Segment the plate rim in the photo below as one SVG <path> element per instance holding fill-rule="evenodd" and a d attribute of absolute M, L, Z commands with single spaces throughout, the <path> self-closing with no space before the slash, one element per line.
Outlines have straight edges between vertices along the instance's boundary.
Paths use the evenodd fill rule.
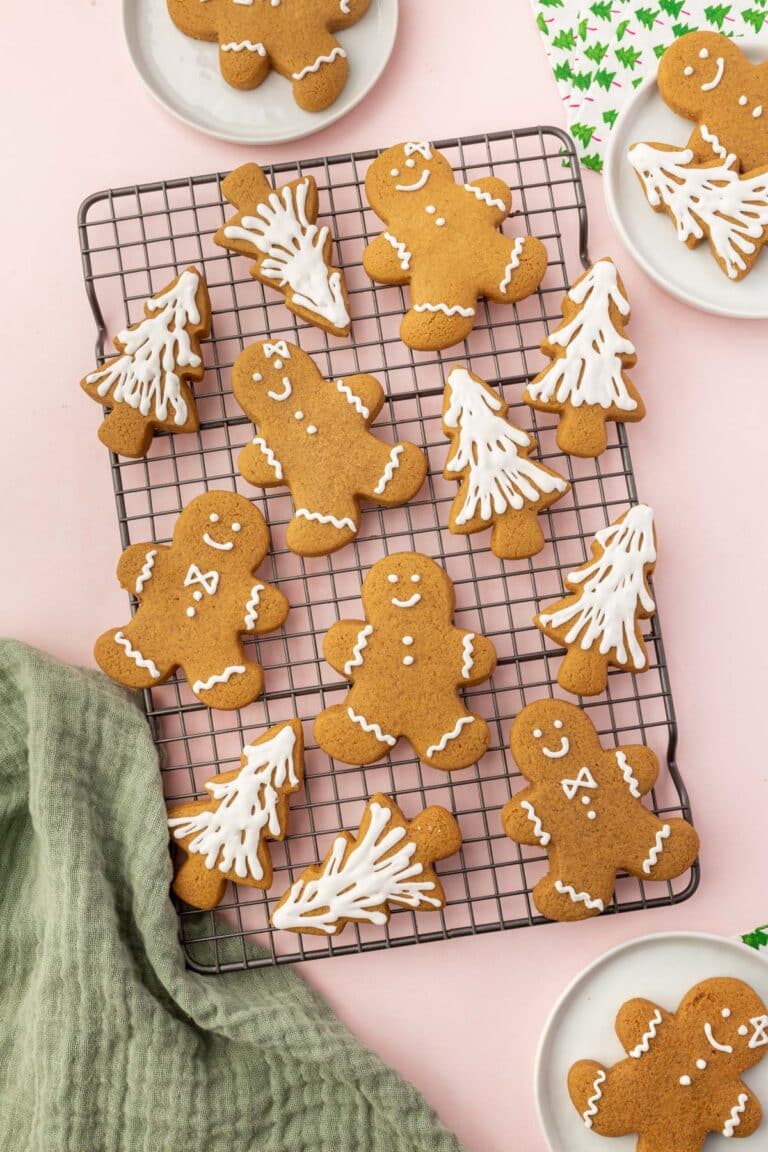
<path fill-rule="evenodd" d="M 369 94 L 380 79 L 390 60 L 397 38 L 399 27 L 399 0 L 380 0 L 382 10 L 391 20 L 391 32 L 387 46 L 377 70 L 373 71 L 359 94 L 348 104 L 336 108 L 343 96 L 343 92 L 331 106 L 316 115 L 319 119 L 306 127 L 286 133 L 246 135 L 209 128 L 168 101 L 151 82 L 140 62 L 141 56 L 129 27 L 129 10 L 138 0 L 121 0 L 121 24 L 124 39 L 130 60 L 143 85 L 159 105 L 174 118 L 208 137 L 243 146 L 256 146 L 286 143 L 308 137 L 332 125 L 359 105 Z"/>
<path fill-rule="evenodd" d="M 710 314 L 735 319 L 755 321 L 768 319 L 768 302 L 763 310 L 745 310 L 733 304 L 715 303 L 697 296 L 695 292 L 685 292 L 669 280 L 658 267 L 650 263 L 638 248 L 631 233 L 626 226 L 624 217 L 619 207 L 619 169 L 625 124 L 630 120 L 632 112 L 642 99 L 648 97 L 649 90 L 656 86 L 657 76 L 652 73 L 636 89 L 622 110 L 610 135 L 606 149 L 604 165 L 604 198 L 610 221 L 633 259 L 655 283 L 671 296 L 689 306 Z"/>

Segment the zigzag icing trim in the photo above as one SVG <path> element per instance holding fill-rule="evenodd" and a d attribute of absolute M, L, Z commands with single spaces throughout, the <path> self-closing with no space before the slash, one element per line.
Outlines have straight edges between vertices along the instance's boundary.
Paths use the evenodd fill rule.
<path fill-rule="evenodd" d="M 154 679 L 160 679 L 160 673 L 155 664 L 151 659 L 144 658 L 140 651 L 133 648 L 127 638 L 122 631 L 117 631 L 114 637 L 115 642 L 125 650 L 127 656 L 139 667 L 148 670 Z"/>
<path fill-rule="evenodd" d="M 564 884 L 561 880 L 556 880 L 554 886 L 556 891 L 563 895 L 568 895 L 573 903 L 584 903 L 587 908 L 600 910 L 600 912 L 604 911 L 604 902 L 599 898 L 594 898 L 584 891 L 577 892 L 573 886 Z"/>
<path fill-rule="evenodd" d="M 598 1103 L 602 1096 L 601 1086 L 607 1078 L 606 1072 L 601 1069 L 595 1078 L 593 1085 L 593 1094 L 588 1100 L 586 1109 L 582 1115 L 586 1127 L 592 1129 L 593 1118 L 598 1112 Z"/>
<path fill-rule="evenodd" d="M 472 193 L 478 199 L 490 206 L 496 207 L 500 210 L 506 212 L 507 210 L 506 204 L 501 199 L 493 197 L 487 192 L 470 183 L 465 183 L 464 188 L 467 191 Z"/>
<path fill-rule="evenodd" d="M 260 593 L 264 590 L 264 586 L 260 584 L 255 584 L 251 590 L 251 596 L 246 605 L 246 613 L 244 619 L 244 625 L 247 630 L 252 630 L 258 619 L 258 610 L 260 599 Z"/>
<path fill-rule="evenodd" d="M 229 42 L 221 45 L 222 52 L 233 52 L 238 53 L 245 51 L 256 53 L 265 58 L 267 54 L 264 44 L 260 42 L 253 42 L 247 39 L 239 42 Z"/>
<path fill-rule="evenodd" d="M 466 308 L 459 305 L 454 305 L 450 306 L 444 303 L 422 303 L 414 305 L 414 311 L 418 312 L 443 313 L 447 316 L 460 315 L 464 317 L 475 316 L 475 308 Z"/>
<path fill-rule="evenodd" d="M 730 1117 L 726 1122 L 722 1131 L 723 1136 L 729 1138 L 734 1136 L 735 1129 L 740 1125 L 742 1116 L 745 1112 L 749 1097 L 745 1093 L 741 1093 L 738 1098 L 738 1102 L 731 1110 Z"/>
<path fill-rule="evenodd" d="M 310 511 L 304 508 L 297 508 L 295 514 L 297 517 L 323 524 L 331 524 L 339 530 L 346 527 L 353 531 L 357 531 L 357 527 L 350 517 L 338 518 L 330 514 L 325 514 Z"/>
<path fill-rule="evenodd" d="M 642 866 L 644 874 L 650 874 L 664 848 L 664 840 L 668 839 L 671 834 L 671 830 L 669 824 L 664 824 L 657 834 L 655 842 Z"/>
<path fill-rule="evenodd" d="M 151 579 L 155 556 L 157 555 L 157 549 L 152 549 L 147 552 L 144 564 L 136 581 L 135 588 L 136 595 L 140 593 L 147 581 Z"/>
<path fill-rule="evenodd" d="M 462 644 L 463 648 L 463 654 L 462 677 L 467 680 L 474 665 L 473 651 L 474 643 L 474 633 L 468 633 L 463 638 Z"/>
<path fill-rule="evenodd" d="M 515 240 L 509 262 L 506 266 L 504 276 L 499 286 L 499 291 L 506 294 L 508 286 L 511 282 L 513 272 L 519 267 L 521 253 L 523 248 L 524 242 L 523 237 L 517 237 Z"/>
<path fill-rule="evenodd" d="M 650 1049 L 650 1041 L 654 1039 L 657 1034 L 658 1026 L 662 1023 L 663 1019 L 660 1011 L 656 1009 L 652 1018 L 649 1024 L 649 1028 L 644 1034 L 640 1043 L 629 1052 L 630 1057 L 638 1059 L 644 1054 L 648 1053 Z"/>
<path fill-rule="evenodd" d="M 627 784 L 631 795 L 635 798 L 640 798 L 641 794 L 638 783 L 627 760 L 625 753 L 620 750 L 616 750 L 615 753 L 617 764 L 622 773 L 623 779 Z"/>
<path fill-rule="evenodd" d="M 272 450 L 261 436 L 255 436 L 252 441 L 253 445 L 259 448 L 265 457 L 269 466 L 273 468 L 276 477 L 279 481 L 283 479 L 283 473 L 282 466 Z"/>
<path fill-rule="evenodd" d="M 292 76 L 293 80 L 300 81 L 307 75 L 318 71 L 323 64 L 332 63 L 337 57 L 346 58 L 347 54 L 343 48 L 337 46 L 327 55 L 319 55 L 315 61 L 311 64 L 306 66 Z"/>
<path fill-rule="evenodd" d="M 369 625 L 365 625 L 358 634 L 356 643 L 353 649 L 353 655 L 344 665 L 344 674 L 347 676 L 351 675 L 353 668 L 363 665 L 363 659 L 362 652 L 367 646 L 367 639 L 373 632 L 373 626 Z"/>
<path fill-rule="evenodd" d="M 714 153 L 723 160 L 726 160 L 728 155 L 727 150 L 721 143 L 717 135 L 709 130 L 705 124 L 700 124 L 699 129 L 700 133 L 705 142 L 709 143 Z"/>
<path fill-rule="evenodd" d="M 351 721 L 357 724 L 366 732 L 374 734 L 379 741 L 384 743 L 393 748 L 397 742 L 394 737 L 383 732 L 378 724 L 368 722 L 362 715 L 355 713 L 351 706 L 347 708 L 347 713 Z"/>
<path fill-rule="evenodd" d="M 397 253 L 400 259 L 401 267 L 402 271 L 407 271 L 410 266 L 410 261 L 412 257 L 412 253 L 408 249 L 404 242 L 398 241 L 394 235 L 387 231 L 382 234 Z"/>
<path fill-rule="evenodd" d="M 521 807 L 526 813 L 529 820 L 533 825 L 534 834 L 539 842 L 543 846 L 547 846 L 551 839 L 550 834 L 544 830 L 541 820 L 535 810 L 533 804 L 526 800 L 521 802 Z"/>
<path fill-rule="evenodd" d="M 364 419 L 368 419 L 370 414 L 369 410 L 360 399 L 343 380 L 337 380 L 336 385 L 337 389 Z"/>
<path fill-rule="evenodd" d="M 374 490 L 374 495 L 383 495 L 396 470 L 400 467 L 399 457 L 403 454 L 404 450 L 403 445 L 397 445 L 391 449 L 389 460 Z"/>
<path fill-rule="evenodd" d="M 451 731 L 444 734 L 438 743 L 429 747 L 426 752 L 425 759 L 429 759 L 436 753 L 442 752 L 448 743 L 457 737 L 464 726 L 473 722 L 475 717 L 471 716 L 460 717 L 455 726 Z"/>
<path fill-rule="evenodd" d="M 235 674 L 245 674 L 246 668 L 241 665 L 227 667 L 221 674 L 214 674 L 206 681 L 196 681 L 192 687 L 193 692 L 197 693 L 209 690 L 218 684 L 226 684 Z"/>

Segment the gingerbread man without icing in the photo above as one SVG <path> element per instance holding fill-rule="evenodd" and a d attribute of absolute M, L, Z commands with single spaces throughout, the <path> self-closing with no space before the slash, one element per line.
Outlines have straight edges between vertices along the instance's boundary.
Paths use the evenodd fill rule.
<path fill-rule="evenodd" d="M 269 531 L 261 513 L 243 496 L 214 490 L 197 497 L 180 513 L 170 545 L 139 544 L 128 547 L 119 561 L 117 574 L 121 585 L 141 602 L 131 623 L 104 633 L 95 644 L 95 657 L 100 667 L 113 679 L 133 689 L 145 689 L 165 682 L 179 666 L 184 672 L 193 693 L 208 707 L 229 710 L 243 707 L 258 697 L 263 689 L 263 672 L 260 663 L 246 657 L 240 636 L 267 633 L 280 627 L 288 614 L 288 600 L 275 588 L 252 575 L 269 550 Z"/>
<path fill-rule="evenodd" d="M 571 1066 L 567 1090 L 586 1127 L 598 1134 L 616 1137 L 638 1133 L 637 1152 L 701 1152 L 709 1133 L 719 1133 L 727 1138 L 751 1136 L 761 1124 L 762 1110 L 757 1097 L 739 1077 L 762 1060 L 768 1045 L 768 1017 L 764 1003 L 747 984 L 732 978 L 711 978 L 696 985 L 685 995 L 676 1013 L 668 1013 L 651 1001 L 638 998 L 626 1002 L 618 1012 L 615 1031 L 628 1057 L 609 1068 L 588 1059 Z"/>
<path fill-rule="evenodd" d="M 386 230 L 367 246 L 362 262 L 373 280 L 392 285 L 411 284 L 411 306 L 401 323 L 401 339 L 414 350 L 440 350 L 465 338 L 475 325 L 478 300 L 483 297 L 499 303 L 514 303 L 531 294 L 539 285 L 546 271 L 547 257 L 543 244 L 534 237 L 509 238 L 499 230 L 510 211 L 512 199 L 509 187 L 497 177 L 473 179 L 471 183 L 457 184 L 448 160 L 429 144 L 411 142 L 388 148 L 373 162 L 366 175 L 366 192 L 372 208 L 386 225 Z"/>
<path fill-rule="evenodd" d="M 311 112 L 320 111 L 334 102 L 346 85 L 349 69 L 346 51 L 332 33 L 356 24 L 367 11 L 371 0 L 168 0 L 168 9 L 173 22 L 184 34 L 199 40 L 218 42 L 220 69 L 225 80 L 235 88 L 249 90 L 257 88 L 266 78 L 272 68 L 292 82 L 294 99 L 301 108 Z"/>
<path fill-rule="evenodd" d="M 487 680 L 496 665 L 495 649 L 487 637 L 453 627 L 454 595 L 453 583 L 438 563 L 418 553 L 406 552 L 385 557 L 371 568 L 360 591 L 367 620 L 337 622 L 326 635 L 322 649 L 327 662 L 353 684 L 344 702 L 320 713 L 313 728 L 317 743 L 329 754 L 346 763 L 368 764 L 384 756 L 405 735 L 420 758 L 437 769 L 452 770 L 469 766 L 485 753 L 490 742 L 487 722 L 464 706 L 458 690 Z"/>
<path fill-rule="evenodd" d="M 617 871 L 624 870 L 644 881 L 667 880 L 682 874 L 694 861 L 700 844 L 696 830 L 681 818 L 662 820 L 641 804 L 640 798 L 651 790 L 658 776 L 658 759 L 644 744 L 603 749 L 591 720 L 579 707 L 563 701 L 548 699 L 529 704 L 516 718 L 511 734 L 511 751 L 522 773 L 532 784 L 504 805 L 502 821 L 506 834 L 517 843 L 544 846 L 549 856 L 549 872 L 534 886 L 533 899 L 542 914 L 553 920 L 578 920 L 602 913 L 612 897 Z"/>
<path fill-rule="evenodd" d="M 321 556 L 342 547 L 356 537 L 360 523 L 359 497 L 389 507 L 401 505 L 415 495 L 425 479 L 427 464 L 424 453 L 412 443 L 386 444 L 367 430 L 384 403 L 384 392 L 375 377 L 360 374 L 329 382 L 323 379 L 311 358 L 296 346 L 282 341 L 253 344 L 238 357 L 233 370 L 233 391 L 241 407 L 256 425 L 257 435 L 238 457 L 238 469 L 248 482 L 263 487 L 289 485 L 296 509 L 286 531 L 287 546 L 300 555 Z"/>

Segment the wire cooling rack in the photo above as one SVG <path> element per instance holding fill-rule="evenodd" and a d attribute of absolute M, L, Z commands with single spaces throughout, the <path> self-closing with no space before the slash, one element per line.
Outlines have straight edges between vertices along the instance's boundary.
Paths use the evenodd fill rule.
<path fill-rule="evenodd" d="M 266 167 L 278 184 L 310 173 L 318 182 L 321 216 L 332 221 L 336 239 L 334 262 L 344 267 L 354 324 L 349 339 L 337 340 L 293 317 L 278 295 L 249 278 L 249 260 L 214 247 L 211 237 L 232 210 L 221 194 L 222 173 L 95 193 L 81 207 L 79 226 L 87 293 L 98 328 L 97 358 L 110 354 L 106 338 L 141 316 L 144 300 L 191 262 L 204 269 L 213 305 L 212 335 L 203 347 L 208 372 L 195 390 L 201 417 L 199 434 L 157 436 L 146 460 L 111 459 L 121 544 L 169 540 L 179 510 L 206 488 L 237 489 L 262 509 L 272 530 L 272 551 L 259 572 L 287 594 L 292 606 L 285 628 L 255 645 L 267 679 L 265 697 L 238 713 L 208 711 L 177 678 L 145 693 L 146 710 L 159 751 L 166 798 L 173 802 L 199 796 L 207 777 L 238 766 L 241 746 L 281 719 L 300 717 L 307 742 L 304 792 L 292 798 L 289 834 L 284 844 L 273 844 L 274 883 L 270 893 L 230 885 L 219 917 L 178 906 L 180 938 L 191 967 L 212 972 L 359 952 L 545 923 L 532 904 L 530 891 L 547 866 L 542 851 L 513 844 L 501 831 L 500 810 L 520 782 L 507 746 L 511 721 L 526 703 L 543 696 L 564 695 L 555 682 L 561 656 L 531 623 L 538 606 L 561 596 L 563 572 L 585 560 L 592 535 L 638 499 L 624 427 L 610 424 L 608 449 L 597 461 L 568 458 L 554 444 L 555 420 L 520 403 L 524 386 L 543 365 L 539 342 L 560 319 L 561 295 L 588 263 L 586 211 L 577 158 L 570 139 L 557 128 L 544 127 L 436 142 L 463 181 L 494 174 L 511 185 L 515 203 L 505 231 L 537 234 L 548 248 L 549 266 L 541 290 L 515 307 L 480 305 L 477 325 L 465 345 L 442 353 L 413 353 L 398 338 L 408 290 L 372 284 L 362 269 L 362 251 L 382 225 L 367 207 L 362 183 L 375 151 Z M 320 710 L 342 699 L 347 686 L 322 660 L 322 637 L 337 618 L 360 618 L 359 586 L 369 566 L 386 553 L 411 549 L 429 554 L 445 566 L 457 589 L 456 625 L 491 637 L 500 657 L 492 680 L 467 692 L 469 707 L 489 719 L 492 747 L 478 765 L 449 775 L 421 764 L 402 740 L 386 759 L 364 769 L 333 762 L 312 741 L 312 721 Z M 428 449 L 431 470 L 423 491 L 404 508 L 366 510 L 358 540 L 329 558 L 301 559 L 284 547 L 291 505 L 286 489 L 254 490 L 235 473 L 236 453 L 252 436 L 252 427 L 231 396 L 230 369 L 244 345 L 267 336 L 299 343 L 329 378 L 365 371 L 381 379 L 389 398 L 373 428 L 384 438 L 412 440 Z M 387 927 L 349 925 L 337 938 L 303 937 L 270 929 L 269 909 L 305 867 L 323 858 L 339 829 L 357 829 L 366 799 L 377 790 L 393 795 L 410 818 L 428 804 L 442 804 L 456 814 L 464 837 L 462 852 L 438 866 L 448 897 L 442 912 L 395 910 Z M 505 564 L 490 553 L 488 532 L 466 537 L 447 533 L 448 511 L 458 486 L 441 476 L 448 446 L 440 427 L 443 384 L 449 367 L 458 361 L 502 389 L 513 420 L 538 436 L 541 459 L 572 481 L 572 491 L 541 517 L 547 547 L 532 560 Z M 640 677 L 612 671 L 605 695 L 583 703 L 606 742 L 647 742 L 668 765 L 651 797 L 657 814 L 691 816 L 687 796 L 675 762 L 676 726 L 658 616 L 646 626 L 651 667 Z M 675 882 L 650 884 L 622 876 L 610 912 L 672 904 L 690 896 L 698 885 L 698 866 Z"/>

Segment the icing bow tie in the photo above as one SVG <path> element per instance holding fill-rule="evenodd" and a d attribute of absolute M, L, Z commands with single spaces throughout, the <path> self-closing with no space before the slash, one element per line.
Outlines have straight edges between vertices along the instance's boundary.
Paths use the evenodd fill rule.
<path fill-rule="evenodd" d="M 562 779 L 561 785 L 567 799 L 572 800 L 577 794 L 580 788 L 597 789 L 597 784 L 590 770 L 586 767 L 582 767 L 577 775 L 575 779 Z"/>
<path fill-rule="evenodd" d="M 762 1015 L 749 1019 L 754 1031 L 748 1045 L 749 1049 L 755 1049 L 764 1046 L 768 1044 L 768 1015 Z"/>
<path fill-rule="evenodd" d="M 430 161 L 432 158 L 431 150 L 429 144 L 416 142 L 409 142 L 404 145 L 404 152 L 406 157 L 411 157 L 414 153 L 418 153 L 426 161 Z"/>
<path fill-rule="evenodd" d="M 264 355 L 269 359 L 276 355 L 286 359 L 290 359 L 290 353 L 286 341 L 280 340 L 274 343 L 265 343 L 263 346 Z"/>
<path fill-rule="evenodd" d="M 219 573 L 213 570 L 206 573 L 202 573 L 197 565 L 194 564 L 190 566 L 184 582 L 185 587 L 197 584 L 202 585 L 206 592 L 211 595 L 215 593 L 217 589 L 219 580 Z"/>

